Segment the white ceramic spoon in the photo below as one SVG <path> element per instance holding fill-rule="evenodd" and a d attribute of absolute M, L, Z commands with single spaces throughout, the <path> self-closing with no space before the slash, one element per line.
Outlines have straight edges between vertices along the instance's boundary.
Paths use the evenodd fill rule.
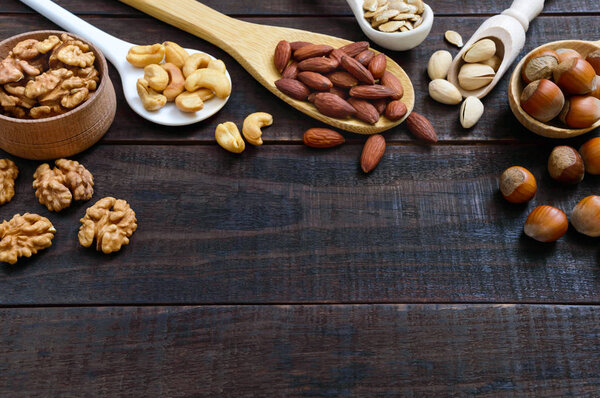
<path fill-rule="evenodd" d="M 426 3 L 423 15 L 423 22 L 415 29 L 405 32 L 387 33 L 374 29 L 364 16 L 363 4 L 364 0 L 347 0 L 348 3 L 364 34 L 371 40 L 380 46 L 387 49 L 397 51 L 403 51 L 411 49 L 422 43 L 431 31 L 434 17 L 432 10 Z"/>
<path fill-rule="evenodd" d="M 98 47 L 119 73 L 122 81 L 124 95 L 130 107 L 138 114 L 149 121 L 166 126 L 180 126 L 195 123 L 208 118 L 220 110 L 226 103 L 229 97 L 222 99 L 215 97 L 205 102 L 203 110 L 193 113 L 181 112 L 173 103 L 169 103 L 158 111 L 152 112 L 145 110 L 137 94 L 136 85 L 137 79 L 143 76 L 143 69 L 134 67 L 125 60 L 128 51 L 134 44 L 121 40 L 110 35 L 77 17 L 68 11 L 49 0 L 19 0 L 66 30 L 84 38 Z M 198 53 L 198 50 L 186 49 L 190 53 Z M 230 74 L 226 74 L 231 82 Z"/>

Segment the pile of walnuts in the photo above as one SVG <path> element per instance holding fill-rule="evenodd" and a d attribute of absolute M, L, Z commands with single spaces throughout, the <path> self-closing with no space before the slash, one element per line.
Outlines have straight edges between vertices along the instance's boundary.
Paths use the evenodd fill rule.
<path fill-rule="evenodd" d="M 43 41 L 29 39 L 19 42 L 0 63 L 0 107 L 3 114 L 10 117 L 39 119 L 58 115 L 73 109 L 89 99 L 97 87 L 100 79 L 98 71 L 94 66 L 95 56 L 87 44 L 66 34 L 60 36 L 51 35 Z"/>

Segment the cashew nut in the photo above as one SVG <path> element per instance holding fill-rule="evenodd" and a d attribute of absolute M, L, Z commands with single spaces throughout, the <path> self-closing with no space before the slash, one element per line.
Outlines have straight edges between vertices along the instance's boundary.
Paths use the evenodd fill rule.
<path fill-rule="evenodd" d="M 214 59 L 216 60 L 211 60 L 207 66 L 207 68 L 212 69 L 219 71 L 224 74 L 226 71 L 226 67 L 223 61 L 218 59 Z"/>
<path fill-rule="evenodd" d="M 189 55 L 186 50 L 177 44 L 166 40 L 163 44 L 165 48 L 165 63 L 172 63 L 178 67 L 178 68 L 182 68 L 185 62 Z"/>
<path fill-rule="evenodd" d="M 216 95 L 210 89 L 206 88 L 201 88 L 193 92 L 195 93 L 199 96 L 202 101 L 205 102 L 213 98 Z"/>
<path fill-rule="evenodd" d="M 243 123 L 243 127 L 242 132 L 245 138 L 250 144 L 255 145 L 263 145 L 262 137 L 261 139 L 262 133 L 261 128 L 263 127 L 272 125 L 273 121 L 272 115 L 262 112 L 257 112 L 251 114 L 246 117 Z"/>
<path fill-rule="evenodd" d="M 219 145 L 225 149 L 231 152 L 236 153 L 240 153 L 244 151 L 245 147 L 245 143 L 241 136 L 239 131 L 235 123 L 231 122 L 227 122 L 218 125 L 215 131 L 215 137 Z"/>
<path fill-rule="evenodd" d="M 148 83 L 149 87 L 159 92 L 162 92 L 168 86 L 169 82 L 169 76 L 166 70 L 157 64 L 151 64 L 144 67 L 144 78 Z"/>
<path fill-rule="evenodd" d="M 203 87 L 211 89 L 219 98 L 225 98 L 229 96 L 231 92 L 231 83 L 225 74 L 213 69 L 204 68 L 195 71 L 185 80 L 185 89 L 191 92 Z"/>
<path fill-rule="evenodd" d="M 211 59 L 207 54 L 201 53 L 194 53 L 186 59 L 182 69 L 184 77 L 188 77 L 190 75 L 196 70 L 206 68 L 211 60 Z"/>
<path fill-rule="evenodd" d="M 169 77 L 169 82 L 168 86 L 164 89 L 163 94 L 167 99 L 170 102 L 174 101 L 177 96 L 182 93 L 184 89 L 185 83 L 181 70 L 175 65 L 171 63 L 166 63 L 161 65 L 164 70 L 168 73 Z"/>
<path fill-rule="evenodd" d="M 150 64 L 156 64 L 160 63 L 163 59 L 165 55 L 165 48 L 161 43 L 156 43 L 156 44 L 144 46 L 135 46 L 130 49 L 128 53 L 126 58 L 133 66 L 142 68 Z"/>
<path fill-rule="evenodd" d="M 175 103 L 178 109 L 184 112 L 195 112 L 200 110 L 204 108 L 204 103 L 199 94 L 198 91 L 194 92 L 188 92 L 186 91 L 177 96 L 175 100 Z"/>
<path fill-rule="evenodd" d="M 148 82 L 144 79 L 140 78 L 137 82 L 136 88 L 139 96 L 145 109 L 149 111 L 155 111 L 163 107 L 167 103 L 167 99 L 163 94 L 158 93 L 148 86 Z"/>

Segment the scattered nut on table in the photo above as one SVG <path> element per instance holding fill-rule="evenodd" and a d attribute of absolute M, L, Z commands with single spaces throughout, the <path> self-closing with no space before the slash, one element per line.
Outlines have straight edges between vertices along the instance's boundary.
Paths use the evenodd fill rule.
<path fill-rule="evenodd" d="M 22 215 L 16 213 L 10 221 L 4 221 L 0 226 L 0 261 L 15 264 L 19 257 L 30 257 L 39 251 L 49 247 L 56 231 L 51 222 L 46 218 L 36 214 L 26 213 Z"/>
<path fill-rule="evenodd" d="M 45 163 L 39 166 L 34 174 L 33 188 L 36 189 L 35 194 L 41 204 L 45 205 L 50 211 L 59 211 L 70 206 L 72 199 L 83 201 L 91 199 L 93 192 L 93 176 L 84 166 L 75 161 L 64 159 L 59 159 L 55 162 L 56 167 L 51 169 L 49 165 Z"/>
<path fill-rule="evenodd" d="M 262 145 L 262 128 L 268 126 L 272 125 L 273 121 L 273 117 L 269 114 L 264 112 L 257 112 L 249 115 L 244 119 L 243 125 L 242 132 L 247 142 L 253 145 Z"/>
<path fill-rule="evenodd" d="M 0 159 L 0 205 L 10 202 L 13 197 L 15 193 L 14 189 L 15 179 L 18 177 L 19 171 L 15 163 L 8 159 Z"/>
<path fill-rule="evenodd" d="M 84 217 L 80 220 L 82 224 L 79 231 L 78 236 L 81 245 L 89 248 L 96 239 L 96 250 L 101 251 L 106 254 L 119 251 L 123 245 L 129 244 L 129 239 L 137 228 L 137 223 L 136 214 L 125 200 L 118 199 L 111 197 L 106 197 L 101 199 L 91 207 L 87 209 Z"/>
<path fill-rule="evenodd" d="M 372 27 L 381 31 L 390 33 L 395 32 L 406 32 L 414 29 L 421 25 L 423 21 L 423 13 L 425 9 L 425 3 L 421 0 L 364 0 L 363 5 L 365 19 L 370 23 Z"/>
<path fill-rule="evenodd" d="M 233 153 L 242 153 L 245 149 L 245 143 L 235 123 L 231 122 L 220 123 L 216 128 L 215 133 L 215 137 L 218 144 L 223 148 Z"/>

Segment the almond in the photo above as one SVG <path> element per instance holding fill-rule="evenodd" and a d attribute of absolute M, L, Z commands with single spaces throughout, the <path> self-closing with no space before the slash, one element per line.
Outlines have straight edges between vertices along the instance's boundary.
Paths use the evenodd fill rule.
<path fill-rule="evenodd" d="M 307 97 L 307 101 L 311 103 L 314 103 L 314 100 L 315 98 L 318 93 L 319 92 L 313 92 Z"/>
<path fill-rule="evenodd" d="M 361 64 L 356 60 L 348 56 L 343 56 L 341 62 L 341 66 L 349 73 L 357 79 L 362 82 L 369 84 L 374 84 L 375 81 L 373 75 Z"/>
<path fill-rule="evenodd" d="M 385 112 L 387 104 L 387 99 L 384 98 L 384 99 L 373 100 L 372 103 L 375 107 L 380 115 L 381 115 Z"/>
<path fill-rule="evenodd" d="M 343 71 L 336 71 L 327 75 L 330 81 L 336 86 L 343 88 L 352 88 L 358 84 L 358 80 L 353 76 L 347 72 Z"/>
<path fill-rule="evenodd" d="M 291 58 L 291 47 L 289 42 L 282 40 L 277 44 L 274 55 L 274 62 L 275 66 L 279 73 L 281 74 L 288 64 Z"/>
<path fill-rule="evenodd" d="M 335 118 L 346 118 L 356 113 L 356 110 L 346 101 L 335 94 L 327 93 L 318 93 L 314 98 L 314 105 L 323 115 Z"/>
<path fill-rule="evenodd" d="M 282 78 L 296 79 L 298 73 L 299 67 L 298 69 L 298 64 L 296 61 L 292 61 L 284 70 L 282 74 Z"/>
<path fill-rule="evenodd" d="M 386 69 L 387 63 L 386 56 L 381 53 L 375 56 L 371 61 L 368 66 L 369 70 L 375 79 L 380 79 L 383 75 Z"/>
<path fill-rule="evenodd" d="M 372 100 L 386 98 L 390 97 L 394 95 L 394 91 L 386 86 L 373 84 L 375 85 L 361 85 L 351 88 L 349 94 L 353 97 Z"/>
<path fill-rule="evenodd" d="M 379 163 L 385 151 L 386 145 L 384 137 L 382 135 L 376 134 L 369 137 L 365 143 L 361 156 L 361 167 L 364 172 L 367 173 L 371 172 Z"/>
<path fill-rule="evenodd" d="M 348 56 L 353 57 L 357 56 L 359 54 L 363 51 L 367 50 L 369 47 L 369 43 L 366 41 L 360 41 L 362 42 L 357 42 L 351 43 L 340 48 L 338 49 L 346 53 Z"/>
<path fill-rule="evenodd" d="M 300 61 L 311 58 L 325 56 L 333 51 L 333 47 L 328 45 L 314 44 L 310 44 L 300 48 L 294 52 L 294 58 Z"/>
<path fill-rule="evenodd" d="M 313 43 L 302 41 L 294 41 L 296 42 L 291 42 L 290 45 L 292 52 L 293 52 L 305 46 L 313 44 Z"/>
<path fill-rule="evenodd" d="M 281 78 L 275 82 L 276 87 L 282 92 L 287 95 L 295 99 L 300 100 L 306 100 L 310 92 L 309 88 L 298 80 Z"/>
<path fill-rule="evenodd" d="M 298 80 L 304 83 L 308 87 L 318 91 L 327 91 L 334 86 L 331 81 L 326 77 L 321 74 L 314 72 L 307 71 L 303 71 L 298 74 Z"/>
<path fill-rule="evenodd" d="M 342 56 L 346 55 L 346 53 L 345 53 L 339 49 L 334 49 L 329 55 L 330 58 L 334 59 L 338 62 L 338 66 L 341 61 Z"/>
<path fill-rule="evenodd" d="M 387 106 L 385 110 L 385 114 L 386 118 L 392 121 L 396 121 L 401 119 L 406 115 L 407 109 L 404 103 L 398 100 L 395 100 L 390 102 Z"/>
<path fill-rule="evenodd" d="M 374 52 L 370 50 L 365 50 L 357 55 L 355 58 L 358 62 L 360 62 L 363 66 L 367 67 L 371 61 L 375 56 Z"/>
<path fill-rule="evenodd" d="M 304 144 L 310 147 L 317 148 L 329 148 L 341 145 L 345 142 L 345 138 L 339 133 L 333 130 L 325 128 L 312 128 L 307 130 L 304 134 L 303 138 Z"/>
<path fill-rule="evenodd" d="M 356 110 L 356 114 L 353 116 L 369 124 L 374 124 L 380 119 L 380 115 L 376 108 L 372 104 L 367 101 L 361 99 L 353 98 L 349 98 L 348 101 Z"/>
<path fill-rule="evenodd" d="M 395 92 L 391 97 L 395 100 L 401 99 L 403 96 L 404 90 L 403 92 L 403 87 L 399 79 L 395 75 L 388 71 L 385 71 L 380 79 L 380 83 L 385 86 L 393 90 Z"/>
<path fill-rule="evenodd" d="M 349 96 L 347 90 L 337 87 L 333 86 L 329 91 L 331 93 L 338 96 L 343 99 L 346 100 L 348 97 Z"/>
<path fill-rule="evenodd" d="M 299 62 L 298 67 L 300 70 L 316 72 L 321 73 L 326 73 L 334 71 L 338 66 L 337 61 L 333 59 L 325 57 L 317 57 L 315 58 L 310 58 Z"/>
<path fill-rule="evenodd" d="M 432 143 L 437 143 L 437 135 L 433 127 L 427 118 L 413 111 L 406 120 L 406 123 L 409 130 L 416 138 Z"/>

